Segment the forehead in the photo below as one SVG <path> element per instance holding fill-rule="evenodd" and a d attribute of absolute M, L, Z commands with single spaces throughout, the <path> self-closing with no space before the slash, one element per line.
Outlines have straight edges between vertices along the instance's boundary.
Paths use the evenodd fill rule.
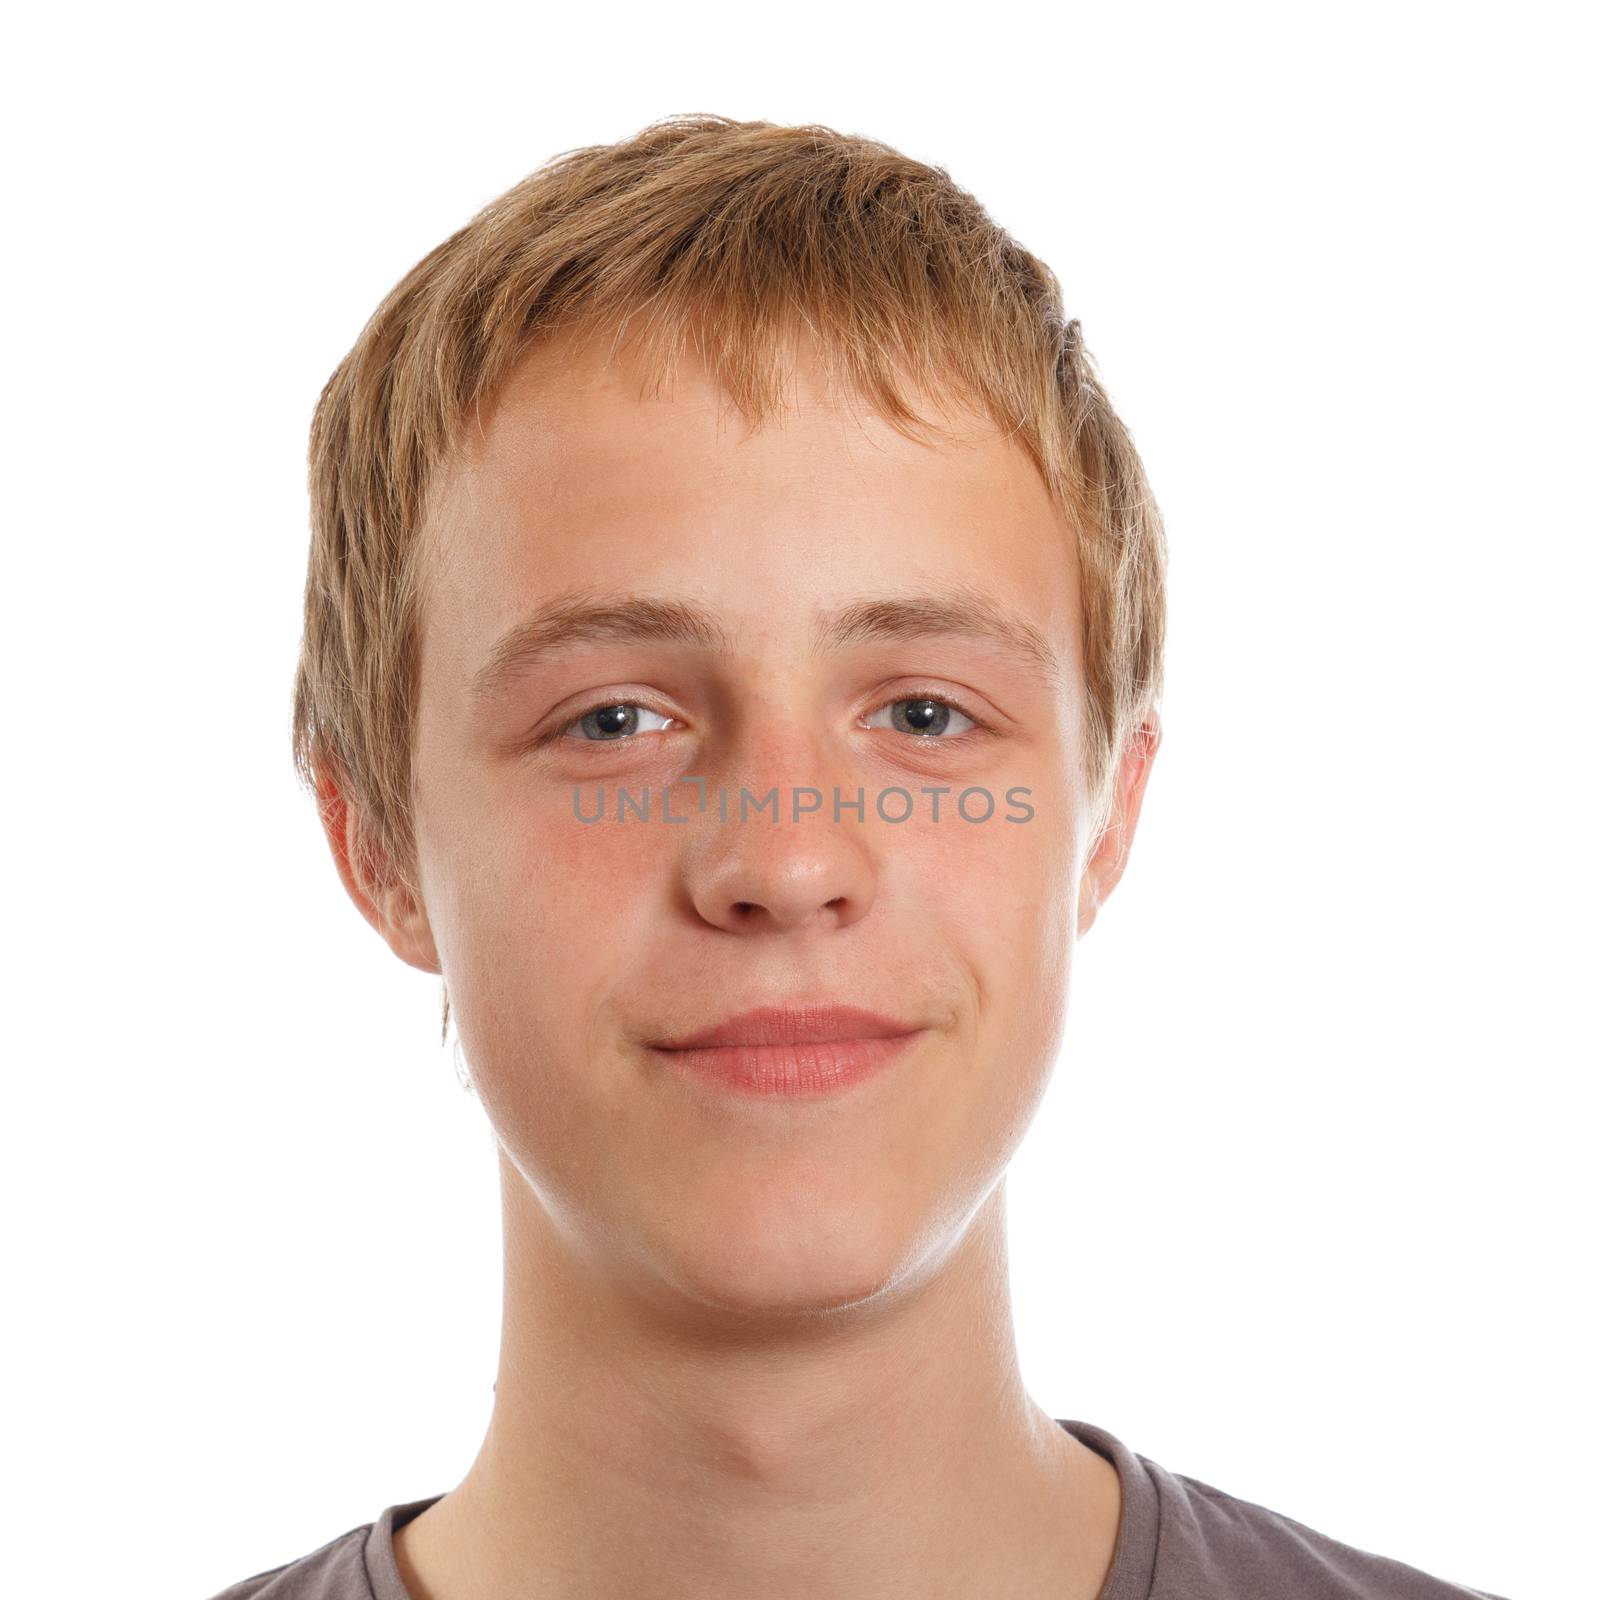
<path fill-rule="evenodd" d="M 896 379 L 915 412 L 937 432 L 934 444 L 921 444 L 893 426 L 847 383 L 830 373 L 818 342 L 804 331 L 794 333 L 773 379 L 780 399 L 758 422 L 744 418 L 703 361 L 687 350 L 668 366 L 647 353 L 636 338 L 624 342 L 597 330 L 585 335 L 548 334 L 522 356 L 494 397 L 470 422 L 446 476 L 454 486 L 469 485 L 481 495 L 512 487 L 536 469 L 547 487 L 559 491 L 568 478 L 582 477 L 591 496 L 616 465 L 667 467 L 688 448 L 704 463 L 713 454 L 721 471 L 769 472 L 802 457 L 814 468 L 823 452 L 841 464 L 871 451 L 883 469 L 893 465 L 954 473 L 965 456 L 974 470 L 991 473 L 1001 456 L 1026 473 L 1034 471 L 1022 447 L 1003 442 L 994 421 L 957 397 L 954 388 L 930 393 L 902 373 Z M 638 487 L 631 473 L 616 482 L 625 493 Z"/>
<path fill-rule="evenodd" d="M 581 342 L 548 338 L 524 356 L 494 399 L 473 421 L 435 496 L 425 563 L 427 656 L 448 653 L 459 670 L 536 605 L 603 587 L 683 593 L 725 610 L 731 633 L 768 630 L 781 617 L 814 618 L 871 592 L 957 588 L 1025 613 L 1072 660 L 1079 646 L 1076 538 L 1023 447 L 970 407 L 905 383 L 906 399 L 938 432 L 910 438 L 842 384 L 831 381 L 813 344 L 797 339 L 783 373 L 783 404 L 754 428 L 699 362 L 685 355 L 668 374 L 603 335 Z"/>

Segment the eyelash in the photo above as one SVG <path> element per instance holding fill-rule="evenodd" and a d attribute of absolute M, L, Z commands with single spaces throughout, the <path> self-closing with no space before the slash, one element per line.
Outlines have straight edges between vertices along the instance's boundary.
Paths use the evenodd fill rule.
<path fill-rule="evenodd" d="M 953 736 L 908 734 L 901 736 L 918 741 L 918 745 L 963 745 L 975 737 L 994 732 L 990 724 L 961 702 L 946 694 L 914 692 L 894 697 L 873 707 L 868 716 L 886 707 L 905 703 L 930 701 L 956 711 L 973 723 L 973 728 Z M 563 725 L 535 741 L 536 746 L 548 745 L 563 740 L 588 716 L 598 711 L 620 706 L 651 710 L 662 716 L 670 715 L 643 701 L 606 699 L 598 701 L 576 714 Z M 638 740 L 639 734 L 608 740 L 573 739 L 573 742 L 591 746 L 624 745 Z"/>

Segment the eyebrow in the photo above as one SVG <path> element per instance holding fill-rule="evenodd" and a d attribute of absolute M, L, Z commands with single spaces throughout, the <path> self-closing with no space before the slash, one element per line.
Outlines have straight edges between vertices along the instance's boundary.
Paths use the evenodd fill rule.
<path fill-rule="evenodd" d="M 620 593 L 569 597 L 548 604 L 501 636 L 471 679 L 468 691 L 475 702 L 491 701 L 524 672 L 566 651 L 591 643 L 667 642 L 684 644 L 729 657 L 735 641 L 714 613 L 696 603 L 667 597 Z M 967 584 L 954 584 L 937 589 L 856 600 L 821 618 L 812 644 L 815 652 L 881 641 L 943 636 L 968 638 L 989 644 L 1031 672 L 1042 674 L 1054 690 L 1063 687 L 1062 665 L 1057 652 L 1035 624 Z"/>

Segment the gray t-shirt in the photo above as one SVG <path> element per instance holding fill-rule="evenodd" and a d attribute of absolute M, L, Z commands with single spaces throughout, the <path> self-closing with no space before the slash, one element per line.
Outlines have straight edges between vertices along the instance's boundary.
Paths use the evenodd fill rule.
<path fill-rule="evenodd" d="M 1103 1429 L 1076 1420 L 1054 1419 L 1078 1439 L 1114 1464 L 1122 1481 L 1122 1512 L 1111 1567 L 1097 1600 L 1429 1600 L 1506 1600 L 1495 1595 L 1436 1579 L 1409 1565 L 1345 1545 L 1285 1516 L 1163 1468 L 1130 1450 Z M 235 1583 L 212 1600 L 413 1600 L 401 1583 L 391 1542 L 395 1531 L 443 1496 L 434 1496 L 386 1508 L 374 1522 L 352 1529 L 297 1560 Z"/>

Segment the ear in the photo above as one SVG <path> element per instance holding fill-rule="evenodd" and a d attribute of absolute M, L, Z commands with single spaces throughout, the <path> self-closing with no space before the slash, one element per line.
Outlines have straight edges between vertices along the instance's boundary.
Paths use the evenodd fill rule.
<path fill-rule="evenodd" d="M 1162 735 L 1158 713 L 1152 711 L 1129 738 L 1118 766 L 1108 820 L 1092 847 L 1081 881 L 1078 900 L 1078 936 L 1085 934 L 1123 873 L 1134 836 L 1148 778 Z"/>
<path fill-rule="evenodd" d="M 443 974 L 425 907 L 380 849 L 358 807 L 351 801 L 331 772 L 323 771 L 318 774 L 317 795 L 320 818 L 341 879 L 354 904 L 402 960 L 420 970 L 437 975 Z"/>

